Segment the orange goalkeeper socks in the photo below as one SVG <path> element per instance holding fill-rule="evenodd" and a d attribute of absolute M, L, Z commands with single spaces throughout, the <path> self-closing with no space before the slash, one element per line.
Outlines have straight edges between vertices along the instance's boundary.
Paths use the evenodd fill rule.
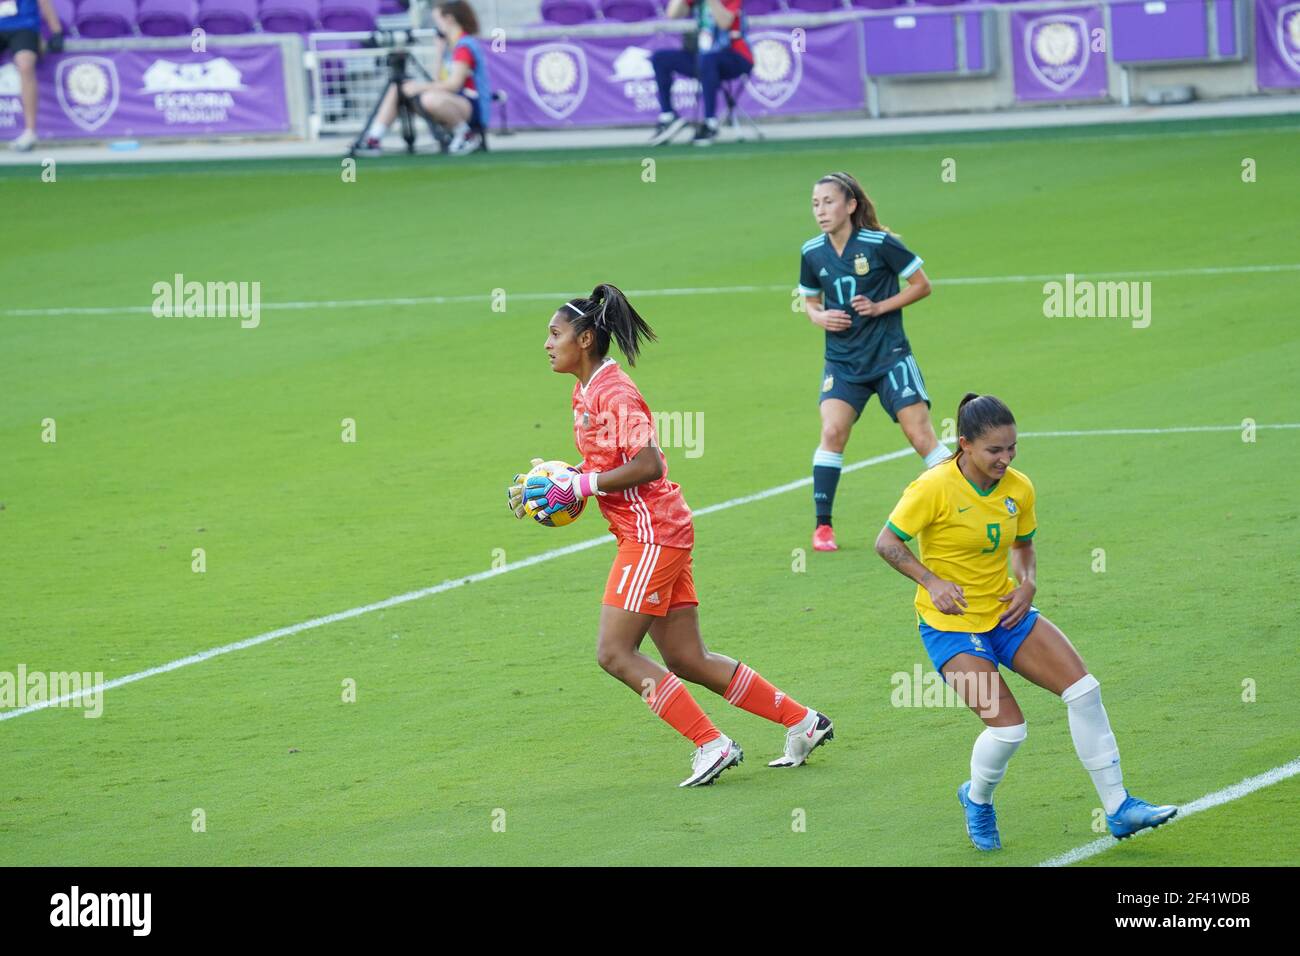
<path fill-rule="evenodd" d="M 673 673 L 669 672 L 647 698 L 646 702 L 652 711 L 698 747 L 702 746 L 722 736 L 712 722 L 695 701 L 687 689 Z"/>
<path fill-rule="evenodd" d="M 808 713 L 808 709 L 778 690 L 755 671 L 740 662 L 723 696 L 726 701 L 749 712 L 778 723 L 788 728 L 800 723 Z"/>

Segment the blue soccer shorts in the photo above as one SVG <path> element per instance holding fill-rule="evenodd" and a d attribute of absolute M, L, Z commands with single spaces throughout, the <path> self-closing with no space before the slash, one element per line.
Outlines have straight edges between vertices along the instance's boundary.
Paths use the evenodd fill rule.
<path fill-rule="evenodd" d="M 1040 614 L 1036 607 L 1032 606 L 1017 625 L 1009 629 L 1000 625 L 981 633 L 937 630 L 918 617 L 918 626 L 924 645 L 936 671 L 942 673 L 943 667 L 951 658 L 960 653 L 965 653 L 985 659 L 1014 671 L 1011 663 L 1016 653 L 1031 631 Z"/>

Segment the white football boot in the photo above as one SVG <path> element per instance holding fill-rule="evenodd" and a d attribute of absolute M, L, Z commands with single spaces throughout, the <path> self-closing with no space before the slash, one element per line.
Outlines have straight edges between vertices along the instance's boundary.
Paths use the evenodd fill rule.
<path fill-rule="evenodd" d="M 692 787 L 712 784 L 723 771 L 740 763 L 743 759 L 743 752 L 739 745 L 724 734 L 714 740 L 696 749 L 692 762 L 692 772 L 690 777 L 680 783 L 679 787 Z"/>
<path fill-rule="evenodd" d="M 784 755 L 768 764 L 771 767 L 795 767 L 804 763 L 813 749 L 824 743 L 833 739 L 833 725 L 830 719 L 823 714 L 809 708 L 808 713 L 802 721 L 789 729 L 787 733 Z"/>
<path fill-rule="evenodd" d="M 29 129 L 24 129 L 10 144 L 10 149 L 17 152 L 30 152 L 38 141 L 35 132 Z"/>

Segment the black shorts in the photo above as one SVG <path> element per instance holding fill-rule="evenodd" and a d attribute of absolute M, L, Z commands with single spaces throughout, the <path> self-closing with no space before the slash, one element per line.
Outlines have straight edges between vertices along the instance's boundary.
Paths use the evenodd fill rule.
<path fill-rule="evenodd" d="M 12 32 L 0 33 L 0 54 L 7 51 L 11 54 L 26 50 L 35 53 L 39 53 L 39 36 L 36 30 L 19 30 Z"/>

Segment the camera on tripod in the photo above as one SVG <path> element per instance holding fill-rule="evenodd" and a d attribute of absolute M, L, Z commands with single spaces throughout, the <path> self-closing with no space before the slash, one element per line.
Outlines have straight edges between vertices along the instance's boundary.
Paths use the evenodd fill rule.
<path fill-rule="evenodd" d="M 402 89 L 408 78 L 408 66 L 412 61 L 424 79 L 431 79 L 430 74 L 418 60 L 412 57 L 412 48 L 434 36 L 445 40 L 445 34 L 436 29 L 416 31 L 406 29 L 376 30 L 359 44 L 365 49 L 386 50 L 387 81 L 367 119 L 366 124 L 352 145 L 348 155 L 355 156 L 362 147 L 366 129 L 372 123 L 389 91 L 396 90 L 397 118 L 400 122 L 401 133 L 408 153 L 415 153 L 415 122 L 417 118 L 425 122 L 431 135 L 442 152 L 447 152 L 450 140 L 448 133 L 420 108 L 417 97 L 407 96 Z"/>

